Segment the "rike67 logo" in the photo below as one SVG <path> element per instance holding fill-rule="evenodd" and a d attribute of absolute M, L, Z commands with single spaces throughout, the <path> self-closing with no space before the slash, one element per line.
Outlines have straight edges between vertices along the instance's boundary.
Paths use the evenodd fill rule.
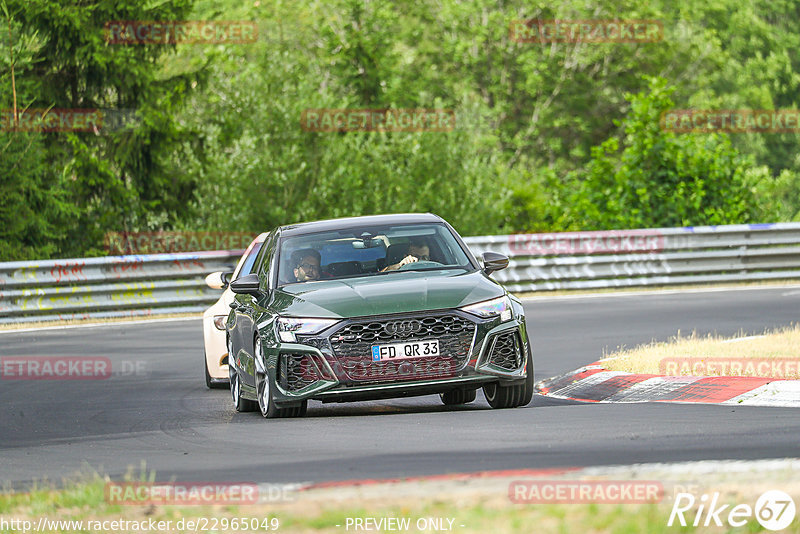
<path fill-rule="evenodd" d="M 797 511 L 792 497 L 783 491 L 771 490 L 762 494 L 757 500 L 754 507 L 747 504 L 738 504 L 734 506 L 720 503 L 720 493 L 716 492 L 711 495 L 703 494 L 698 501 L 692 493 L 677 493 L 668 522 L 668 526 L 672 526 L 677 522 L 681 526 L 707 527 L 712 526 L 723 527 L 725 521 L 731 527 L 743 527 L 753 516 L 764 529 L 775 531 L 786 529 L 792 522 Z"/>

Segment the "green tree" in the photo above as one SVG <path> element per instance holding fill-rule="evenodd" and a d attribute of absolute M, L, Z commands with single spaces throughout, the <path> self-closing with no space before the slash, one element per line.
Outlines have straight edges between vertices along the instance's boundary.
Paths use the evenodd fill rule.
<path fill-rule="evenodd" d="M 241 56 L 214 65 L 207 93 L 226 97 L 209 99 L 199 93 L 179 119 L 199 131 L 203 151 L 192 156 L 187 149 L 176 154 L 175 166 L 200 177 L 195 206 L 199 217 L 186 222 L 187 228 L 260 231 L 279 224 L 323 218 L 410 211 L 433 211 L 452 221 L 461 231 L 472 233 L 501 228 L 505 180 L 495 152 L 478 142 L 486 135 L 486 125 L 462 120 L 452 132 L 381 133 L 377 132 L 324 133 L 303 131 L 299 120 L 305 108 L 359 108 L 420 107 L 457 109 L 463 116 L 478 113 L 470 104 L 439 100 L 395 100 L 397 95 L 382 90 L 395 82 L 384 77 L 396 73 L 385 4 L 369 3 L 365 9 L 355 8 L 351 1 L 314 6 L 278 3 L 267 13 L 259 13 L 261 32 L 268 38 L 238 51 Z M 371 30 L 382 26 L 387 35 L 384 52 L 373 48 Z M 318 6 L 326 17 L 313 16 Z M 364 77 L 357 75 L 364 69 L 370 70 Z M 349 49 L 341 44 L 352 39 Z"/>
<path fill-rule="evenodd" d="M 180 20 L 190 13 L 193 0 L 179 0 L 148 5 L 136 0 L 63 2 L 48 0 L 8 0 L 9 13 L 27 36 L 36 36 L 37 43 L 24 76 L 36 80 L 37 88 L 24 92 L 24 100 L 33 108 L 110 109 L 112 113 L 135 113 L 138 122 L 135 126 L 114 131 L 104 127 L 99 133 L 56 132 L 43 135 L 45 172 L 58 178 L 71 204 L 79 208 L 59 247 L 60 255 L 99 254 L 104 232 L 118 230 L 145 230 L 169 224 L 184 215 L 193 187 L 193 178 L 183 174 L 171 175 L 163 172 L 162 152 L 182 137 L 174 119 L 174 112 L 188 88 L 188 76 L 162 77 L 158 61 L 164 54 L 174 50 L 175 46 L 152 44 L 131 46 L 111 45 L 105 42 L 103 30 L 107 22 L 125 20 Z"/>
<path fill-rule="evenodd" d="M 674 107 L 665 79 L 651 79 L 649 91 L 627 96 L 632 109 L 621 123 L 623 135 L 612 137 L 592 150 L 593 158 L 587 166 L 585 175 L 574 173 L 573 178 L 577 192 L 571 202 L 570 226 L 574 228 L 599 229 L 641 228 L 743 223 L 757 219 L 763 213 L 754 196 L 753 184 L 747 182 L 747 174 L 754 166 L 752 159 L 739 154 L 725 135 L 679 135 L 663 130 L 659 124 L 661 113 Z"/>
<path fill-rule="evenodd" d="M 0 109 L 0 261 L 20 260 L 47 257 L 59 253 L 59 243 L 65 238 L 68 219 L 76 212 L 67 200 L 58 174 L 53 173 L 47 164 L 44 135 L 36 132 L 17 131 L 13 104 L 17 102 L 17 108 L 25 109 L 30 105 L 29 95 L 40 87 L 38 81 L 30 77 L 33 56 L 41 45 L 36 36 L 24 32 L 4 0 L 0 5 L 2 20 L 0 27 L 0 56 L 3 61 L 3 69 L 0 75 L 0 102 L 12 104 Z"/>
<path fill-rule="evenodd" d="M 218 229 L 255 231 L 288 221 L 395 211 L 434 211 L 452 220 L 465 234 L 794 219 L 799 214 L 800 138 L 797 134 L 669 135 L 658 130 L 656 108 L 799 108 L 800 36 L 796 30 L 800 0 L 651 1 L 619 0 L 585 4 L 562 0 L 539 4 L 518 0 L 403 0 L 396 2 L 341 0 L 182 0 L 147 3 L 130 0 L 7 0 L 17 53 L 19 106 L 136 110 L 137 126 L 105 135 L 52 133 L 7 138 L 0 169 L 14 169 L 0 186 L 9 206 L 5 213 L 28 213 L 36 224 L 16 224 L 4 247 L 64 256 L 101 253 L 102 234 L 116 230 Z M 245 45 L 106 45 L 101 29 L 107 20 L 252 19 L 259 26 L 259 42 Z M 457 129 L 446 133 L 319 133 L 303 131 L 298 124 L 304 108 L 449 108 L 458 112 Z M 656 43 L 519 43 L 508 36 L 511 21 L 526 19 L 657 19 L 663 22 L 664 39 Z M 0 38 L 5 69 L 0 74 L 0 94 L 4 108 L 12 107 L 9 44 Z M 652 87 L 651 76 L 669 80 L 670 92 Z M 63 213 L 73 213 L 70 224 L 63 224 Z"/>

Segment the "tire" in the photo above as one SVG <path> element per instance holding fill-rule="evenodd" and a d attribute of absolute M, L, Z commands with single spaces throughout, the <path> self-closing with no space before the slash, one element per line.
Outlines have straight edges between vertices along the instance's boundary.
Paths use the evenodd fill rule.
<path fill-rule="evenodd" d="M 528 344 L 528 360 L 526 366 L 527 376 L 525 380 L 522 384 L 514 385 L 504 385 L 497 383 L 485 384 L 483 387 L 484 394 L 490 406 L 495 409 L 525 406 L 531 402 L 533 396 L 534 382 L 531 350 Z"/>
<path fill-rule="evenodd" d="M 472 402 L 476 399 L 477 390 L 473 389 L 458 389 L 449 391 L 440 394 L 440 397 L 444 405 L 450 406 L 464 404 Z"/>
<path fill-rule="evenodd" d="M 528 405 L 532 400 L 534 392 L 534 376 L 533 355 L 529 342 L 527 345 L 528 360 L 526 366 L 526 373 L 525 390 L 522 397 L 522 401 L 519 406 L 523 407 Z"/>
<path fill-rule="evenodd" d="M 307 401 L 303 400 L 299 405 L 293 407 L 283 408 L 279 408 L 275 405 L 266 371 L 263 365 L 263 356 L 261 344 L 257 337 L 254 341 L 254 356 L 256 364 L 256 392 L 258 400 L 257 405 L 263 417 L 268 419 L 275 418 L 303 417 L 307 409 Z"/>
<path fill-rule="evenodd" d="M 240 377 L 234 365 L 229 365 L 230 389 L 235 410 L 238 412 L 252 412 L 258 409 L 258 403 L 254 401 L 242 397 Z M 229 356 L 229 363 L 231 360 Z"/>

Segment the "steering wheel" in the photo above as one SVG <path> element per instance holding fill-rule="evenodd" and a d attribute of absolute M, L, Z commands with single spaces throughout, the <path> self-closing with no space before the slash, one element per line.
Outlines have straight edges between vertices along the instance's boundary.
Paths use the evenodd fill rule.
<path fill-rule="evenodd" d="M 421 268 L 430 267 L 434 267 L 443 265 L 442 263 L 434 261 L 428 260 L 419 260 L 416 262 L 412 262 L 399 267 L 397 270 L 408 270 L 423 267 Z"/>

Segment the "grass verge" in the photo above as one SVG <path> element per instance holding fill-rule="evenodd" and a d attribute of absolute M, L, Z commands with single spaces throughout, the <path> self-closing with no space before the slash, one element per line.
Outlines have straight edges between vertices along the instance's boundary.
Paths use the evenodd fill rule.
<path fill-rule="evenodd" d="M 731 338 L 710 335 L 702 337 L 694 333 L 686 338 L 679 334 L 668 342 L 654 342 L 627 350 L 621 350 L 604 356 L 603 365 L 608 370 L 648 374 L 666 374 L 680 376 L 747 376 L 780 379 L 800 379 L 800 324 L 751 336 L 741 335 Z"/>
<path fill-rule="evenodd" d="M 47 532 L 105 532 L 88 521 L 170 522 L 172 532 L 204 531 L 188 521 L 204 522 L 217 527 L 206 531 L 229 532 L 344 533 L 369 531 L 355 527 L 357 519 L 379 522 L 383 518 L 406 519 L 406 528 L 394 530 L 408 532 L 511 533 L 526 532 L 561 533 L 584 532 L 600 533 L 733 532 L 760 532 L 765 531 L 753 516 L 743 528 L 720 528 L 712 523 L 704 527 L 705 515 L 701 514 L 700 527 L 690 526 L 700 508 L 701 496 L 718 493 L 719 504 L 745 504 L 753 507 L 764 492 L 778 489 L 800 504 L 800 482 L 797 461 L 781 461 L 781 467 L 765 468 L 761 463 L 731 472 L 717 465 L 705 466 L 703 462 L 677 472 L 669 466 L 651 468 L 638 466 L 615 468 L 599 468 L 598 472 L 560 475 L 539 480 L 544 483 L 608 482 L 657 481 L 664 489 L 663 499 L 657 504 L 570 504 L 564 503 L 514 504 L 509 497 L 509 486 L 518 480 L 533 481 L 538 479 L 508 476 L 451 480 L 398 482 L 314 489 L 295 492 L 289 499 L 243 506 L 218 505 L 210 506 L 117 505 L 106 502 L 104 490 L 107 480 L 100 477 L 68 485 L 62 489 L 42 488 L 25 493 L 0 493 L 0 532 L 15 532 L 2 526 L 2 520 L 30 521 L 36 525 L 44 516 L 49 522 Z M 683 514 L 690 525 L 683 529 L 667 524 L 680 493 L 693 495 L 696 503 Z M 233 527 L 235 518 L 238 523 L 258 521 L 259 528 Z M 800 533 L 800 523 L 796 518 L 784 532 Z M 53 521 L 84 521 L 81 525 L 53 525 Z M 148 530 L 116 527 L 116 533 Z M 176 528 L 182 519 L 185 529 Z M 726 521 L 726 513 L 721 514 L 721 521 Z"/>

